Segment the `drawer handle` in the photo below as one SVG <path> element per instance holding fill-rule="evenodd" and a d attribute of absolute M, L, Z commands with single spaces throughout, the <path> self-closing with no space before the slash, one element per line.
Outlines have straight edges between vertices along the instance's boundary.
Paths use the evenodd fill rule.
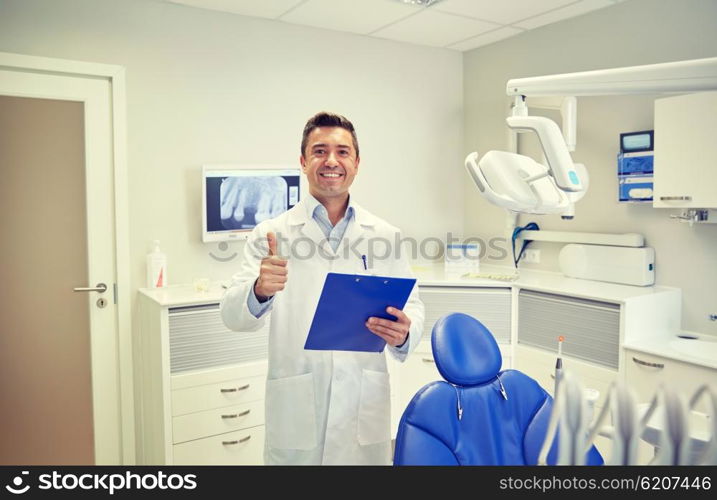
<path fill-rule="evenodd" d="M 632 360 L 637 364 L 645 366 L 650 367 L 661 369 L 665 368 L 663 363 L 657 363 L 644 361 L 639 359 L 635 357 L 632 357 Z"/>
<path fill-rule="evenodd" d="M 221 415 L 222 420 L 223 419 L 232 419 L 245 416 L 249 414 L 251 410 L 249 409 L 237 414 L 233 414 Z"/>
<path fill-rule="evenodd" d="M 237 388 L 233 388 L 223 389 L 225 388 L 220 389 L 221 394 L 222 393 L 231 393 L 240 391 L 248 389 L 250 387 L 250 383 L 245 385 Z"/>
<path fill-rule="evenodd" d="M 425 363 L 435 363 L 435 360 L 431 358 L 427 358 L 425 357 L 421 360 Z"/>
<path fill-rule="evenodd" d="M 238 440 L 226 441 L 222 441 L 223 446 L 224 445 L 235 445 L 247 442 L 251 439 L 251 435 L 250 435 Z"/>
<path fill-rule="evenodd" d="M 691 201 L 693 197 L 689 196 L 661 196 L 660 199 L 662 201 Z"/>

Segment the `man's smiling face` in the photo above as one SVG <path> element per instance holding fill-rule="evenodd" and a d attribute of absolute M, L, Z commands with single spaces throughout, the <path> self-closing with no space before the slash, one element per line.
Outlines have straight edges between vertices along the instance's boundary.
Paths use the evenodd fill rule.
<path fill-rule="evenodd" d="M 360 160 L 357 155 L 354 147 L 351 133 L 346 129 L 339 127 L 317 127 L 309 134 L 305 151 L 300 160 L 303 172 L 307 177 L 310 193 L 320 201 L 328 198 L 341 197 L 346 195 L 357 173 Z"/>

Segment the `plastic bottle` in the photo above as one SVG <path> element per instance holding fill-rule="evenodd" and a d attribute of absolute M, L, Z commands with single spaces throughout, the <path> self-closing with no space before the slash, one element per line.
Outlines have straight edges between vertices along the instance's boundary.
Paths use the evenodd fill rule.
<path fill-rule="evenodd" d="M 167 258 L 165 254 L 160 251 L 159 244 L 159 240 L 154 240 L 153 243 L 154 248 L 153 251 L 147 254 L 147 288 L 159 288 L 167 286 Z"/>

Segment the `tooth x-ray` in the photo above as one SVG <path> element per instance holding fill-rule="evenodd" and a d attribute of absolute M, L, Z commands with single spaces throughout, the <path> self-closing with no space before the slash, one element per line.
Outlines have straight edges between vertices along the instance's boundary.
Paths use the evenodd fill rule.
<path fill-rule="evenodd" d="M 277 216 L 287 210 L 287 194 L 288 187 L 287 182 L 281 177 L 229 177 L 223 180 L 220 189 L 220 213 L 222 226 L 226 229 L 243 229 L 252 228 L 257 224 L 263 221 Z"/>
<path fill-rule="evenodd" d="M 299 197 L 301 170 L 295 167 L 273 166 L 264 166 L 257 168 L 253 166 L 205 165 L 202 172 L 203 195 L 202 210 L 203 227 L 202 238 L 203 242 L 230 241 L 245 236 L 258 224 L 265 220 L 277 217 L 298 203 Z"/>

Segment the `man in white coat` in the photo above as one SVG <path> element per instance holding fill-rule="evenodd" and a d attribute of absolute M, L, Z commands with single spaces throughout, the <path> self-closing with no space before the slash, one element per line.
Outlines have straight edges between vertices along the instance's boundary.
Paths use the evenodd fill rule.
<path fill-rule="evenodd" d="M 265 420 L 266 426 L 265 460 L 266 464 L 390 464 L 390 386 L 385 353 L 305 350 L 304 346 L 327 272 L 331 272 L 400 277 L 412 277 L 410 268 L 399 247 L 400 231 L 358 206 L 349 194 L 349 189 L 358 171 L 360 159 L 355 131 L 350 121 L 339 115 L 319 113 L 307 121 L 302 139 L 300 163 L 308 181 L 310 194 L 285 213 L 256 226 L 247 240 L 241 271 L 235 275 L 221 303 L 222 318 L 229 328 L 239 331 L 253 331 L 262 327 L 267 317 L 271 320 L 270 326 Z M 420 341 L 425 314 L 415 286 L 404 309 L 387 308 L 396 321 L 370 317 L 366 324 L 369 330 L 387 341 L 387 352 L 402 362 Z M 380 254 L 372 255 L 379 242 Z"/>

